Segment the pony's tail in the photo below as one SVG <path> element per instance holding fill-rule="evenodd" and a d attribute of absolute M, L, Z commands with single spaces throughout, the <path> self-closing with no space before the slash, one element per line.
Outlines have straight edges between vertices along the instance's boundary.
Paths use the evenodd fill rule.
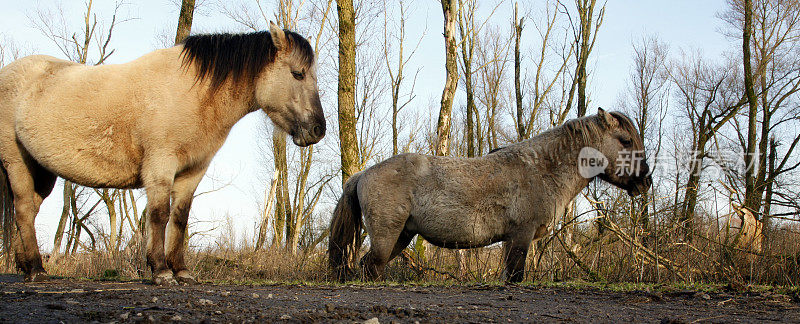
<path fill-rule="evenodd" d="M 6 259 L 9 263 L 13 262 L 14 254 L 11 246 L 16 234 L 16 229 L 15 216 L 13 202 L 13 196 L 7 172 L 4 166 L 0 162 L 0 219 L 3 228 L 2 233 L 2 242 L 3 250 Z"/>
<path fill-rule="evenodd" d="M 342 196 L 339 200 L 334 211 L 330 226 L 329 247 L 328 251 L 329 255 L 329 268 L 336 280 L 343 282 L 347 280 L 351 273 L 349 264 L 351 256 L 358 253 L 361 231 L 363 226 L 361 214 L 361 209 L 357 193 L 357 185 L 362 173 L 356 173 L 345 184 Z"/>

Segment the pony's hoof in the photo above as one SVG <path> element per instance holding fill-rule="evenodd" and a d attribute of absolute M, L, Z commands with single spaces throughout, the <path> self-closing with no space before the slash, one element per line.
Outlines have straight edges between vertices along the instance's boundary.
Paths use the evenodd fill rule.
<path fill-rule="evenodd" d="M 46 272 L 37 272 L 26 275 L 25 274 L 24 281 L 27 282 L 43 282 L 49 280 L 49 277 Z"/>
<path fill-rule="evenodd" d="M 171 272 L 165 272 L 153 276 L 153 282 L 155 285 L 162 286 L 171 286 L 178 285 L 178 283 L 174 277 L 173 276 Z"/>
<path fill-rule="evenodd" d="M 186 285 L 194 285 L 198 284 L 198 282 L 192 274 L 187 270 L 182 270 L 175 274 L 175 279 L 180 283 Z"/>

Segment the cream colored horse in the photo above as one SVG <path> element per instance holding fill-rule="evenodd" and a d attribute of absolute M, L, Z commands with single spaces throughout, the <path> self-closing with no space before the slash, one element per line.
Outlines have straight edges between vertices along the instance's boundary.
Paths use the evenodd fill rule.
<path fill-rule="evenodd" d="M 85 66 L 47 56 L 30 56 L 17 60 L 0 70 L 0 155 L 7 180 L 0 180 L 6 249 L 13 242 L 17 266 L 29 281 L 46 279 L 34 229 L 34 219 L 44 198 L 50 194 L 57 176 L 90 187 L 144 188 L 147 196 L 148 226 L 147 258 L 156 285 L 195 281 L 184 262 L 183 241 L 193 194 L 215 153 L 223 143 L 233 125 L 248 113 L 262 109 L 277 126 L 289 133 L 297 145 L 304 146 L 316 143 L 324 137 L 326 124 L 319 99 L 313 49 L 304 38 L 271 24 L 270 31 L 246 34 L 218 34 L 190 36 L 181 45 L 152 52 L 125 65 Z M 169 232 L 165 248 L 165 231 L 169 223 Z"/>

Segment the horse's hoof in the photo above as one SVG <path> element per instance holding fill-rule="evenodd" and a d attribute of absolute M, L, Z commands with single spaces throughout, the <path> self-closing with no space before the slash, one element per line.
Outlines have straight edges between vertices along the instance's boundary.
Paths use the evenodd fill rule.
<path fill-rule="evenodd" d="M 186 285 L 194 285 L 198 284 L 198 282 L 192 274 L 187 270 L 182 270 L 175 274 L 175 279 L 180 283 Z"/>
<path fill-rule="evenodd" d="M 49 277 L 46 272 L 37 272 L 26 275 L 24 279 L 25 282 L 43 282 L 49 280 Z"/>
<path fill-rule="evenodd" d="M 153 278 L 153 282 L 155 285 L 162 286 L 171 286 L 178 285 L 178 283 L 174 277 L 171 272 L 165 272 L 156 275 L 155 274 Z"/>

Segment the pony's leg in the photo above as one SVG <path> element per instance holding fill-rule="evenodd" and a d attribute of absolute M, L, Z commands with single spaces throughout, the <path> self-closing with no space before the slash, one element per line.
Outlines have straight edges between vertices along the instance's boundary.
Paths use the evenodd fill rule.
<path fill-rule="evenodd" d="M 364 270 L 364 276 L 367 281 L 383 280 L 385 266 L 391 258 L 396 246 L 403 242 L 399 242 L 407 216 L 402 219 L 395 219 L 401 216 L 394 216 L 386 213 L 376 217 L 364 217 L 369 224 L 371 245 L 370 251 L 362 258 L 361 263 Z M 394 210 L 390 207 L 386 207 L 386 210 Z M 407 246 L 408 242 L 404 245 Z"/>
<path fill-rule="evenodd" d="M 411 242 L 416 234 L 404 230 L 400 235 L 387 262 L 392 260 L 405 250 Z"/>
<path fill-rule="evenodd" d="M 153 282 L 157 285 L 172 285 L 177 283 L 173 276 L 173 272 L 167 267 L 164 248 L 165 232 L 166 225 L 168 221 L 170 212 L 170 195 L 174 179 L 174 168 L 167 167 L 176 164 L 168 163 L 174 161 L 164 161 L 161 163 L 153 163 L 150 165 L 159 165 L 160 168 L 143 172 L 147 200 L 148 222 L 148 226 L 147 261 L 151 268 L 153 276 Z"/>
<path fill-rule="evenodd" d="M 166 248 L 166 258 L 167 264 L 172 271 L 175 278 L 180 282 L 188 284 L 194 284 L 198 282 L 186 267 L 184 258 L 185 248 L 185 236 L 191 204 L 194 196 L 194 192 L 206 171 L 206 168 L 199 168 L 189 173 L 182 174 L 177 177 L 173 186 L 172 195 L 172 204 L 171 208 L 167 243 Z"/>
<path fill-rule="evenodd" d="M 523 281 L 525 272 L 524 273 L 526 259 L 531 240 L 529 239 L 518 239 L 516 240 L 509 240 L 504 242 L 503 248 L 505 264 L 505 271 L 504 275 L 506 283 L 515 283 Z"/>
<path fill-rule="evenodd" d="M 9 162 L 6 166 L 6 170 L 13 195 L 17 232 L 14 239 L 16 266 L 25 273 L 25 281 L 39 281 L 46 280 L 47 276 L 43 266 L 35 231 L 34 221 L 43 200 L 51 191 L 56 177 L 45 170 L 35 162 L 29 159 L 23 158 L 14 162 Z"/>

